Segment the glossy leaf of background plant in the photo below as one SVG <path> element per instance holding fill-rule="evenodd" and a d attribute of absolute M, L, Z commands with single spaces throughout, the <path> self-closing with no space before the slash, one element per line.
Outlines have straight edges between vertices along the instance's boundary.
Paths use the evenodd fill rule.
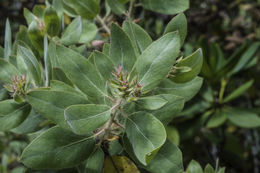
<path fill-rule="evenodd" d="M 194 160 L 192 160 L 189 164 L 185 172 L 186 173 L 203 173 L 203 169 L 202 168 L 198 162 Z"/>
<path fill-rule="evenodd" d="M 105 105 L 98 105 L 90 104 L 88 105 L 72 105 L 65 109 L 64 113 L 66 122 L 67 122 L 71 129 L 75 134 L 84 135 L 89 133 L 97 129 L 106 123 L 110 117 L 110 107 L 109 107 Z"/>
<path fill-rule="evenodd" d="M 13 100 L 6 100 L 0 102 L 0 131 L 6 131 L 14 128 L 18 126 L 26 119 L 29 114 L 31 110 L 31 106 L 29 104 L 25 103 L 18 103 Z"/>
<path fill-rule="evenodd" d="M 164 14 L 174 14 L 182 12 L 189 8 L 189 0 L 155 0 L 157 1 L 151 0 L 141 0 L 142 5 L 143 3 L 144 8 L 157 12 Z"/>
<path fill-rule="evenodd" d="M 227 108 L 223 110 L 226 114 L 228 119 L 234 124 L 240 127 L 245 128 L 255 128 L 260 126 L 260 119 L 258 115 L 249 111 L 239 108 Z"/>
<path fill-rule="evenodd" d="M 88 158 L 88 157 L 92 152 L 95 146 L 94 139 L 91 137 L 78 136 L 69 131 L 64 130 L 59 127 L 53 127 L 42 134 L 33 141 L 24 151 L 21 157 L 21 161 L 28 167 L 35 169 L 56 169 L 69 168 L 77 165 L 81 162 Z"/>
<path fill-rule="evenodd" d="M 178 55 L 180 47 L 180 40 L 178 32 L 172 32 L 174 33 L 169 33 L 165 35 L 156 41 L 154 42 L 148 47 L 145 50 L 138 58 L 136 64 L 136 69 L 138 73 L 138 79 L 140 83 L 144 86 L 142 91 L 146 91 L 154 88 L 165 77 L 169 71 L 171 67 L 175 61 Z"/>
<path fill-rule="evenodd" d="M 138 112 L 131 115 L 127 118 L 126 127 L 126 133 L 129 140 L 132 145 L 134 152 L 136 156 L 142 164 L 147 165 L 148 159 L 149 156 L 163 145 L 166 139 L 166 132 L 162 123 L 158 120 L 152 115 L 148 113 L 144 112 Z"/>
<path fill-rule="evenodd" d="M 231 101 L 236 98 L 242 95 L 243 94 L 253 85 L 254 81 L 255 80 L 251 80 L 247 82 L 242 85 L 238 88 L 233 91 L 227 96 L 224 98 L 223 102 L 225 103 Z"/>

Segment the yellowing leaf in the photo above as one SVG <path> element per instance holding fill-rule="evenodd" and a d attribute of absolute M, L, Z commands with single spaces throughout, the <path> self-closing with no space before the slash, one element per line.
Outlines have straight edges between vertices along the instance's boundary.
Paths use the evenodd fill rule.
<path fill-rule="evenodd" d="M 131 160 L 124 156 L 115 156 L 111 157 L 106 157 L 104 165 L 103 173 L 140 173 L 136 166 Z"/>

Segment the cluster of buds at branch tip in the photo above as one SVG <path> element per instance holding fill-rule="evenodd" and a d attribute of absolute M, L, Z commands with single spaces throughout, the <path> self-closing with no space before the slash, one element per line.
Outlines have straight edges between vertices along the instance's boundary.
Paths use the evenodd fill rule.
<path fill-rule="evenodd" d="M 114 91 L 113 94 L 116 97 L 127 98 L 134 102 L 135 98 L 140 97 L 142 93 L 142 88 L 143 86 L 138 82 L 137 77 L 138 76 L 134 76 L 131 80 L 130 74 L 126 71 L 124 73 L 123 66 L 118 66 L 120 67 L 114 67 L 115 71 L 116 72 L 112 72 L 112 74 L 114 77 L 115 78 L 110 81 L 110 85 L 116 90 L 112 90 Z"/>
<path fill-rule="evenodd" d="M 11 81 L 13 83 L 4 85 L 5 89 L 10 92 L 12 97 L 14 97 L 14 95 L 18 95 L 23 96 L 26 94 L 27 86 L 27 82 L 26 75 L 23 75 L 19 76 L 14 76 Z"/>

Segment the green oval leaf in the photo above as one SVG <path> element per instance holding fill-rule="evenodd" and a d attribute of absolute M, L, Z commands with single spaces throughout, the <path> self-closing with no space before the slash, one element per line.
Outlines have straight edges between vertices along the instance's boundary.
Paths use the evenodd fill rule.
<path fill-rule="evenodd" d="M 20 73 L 16 68 L 16 67 L 7 61 L 1 58 L 0 59 L 0 81 L 2 81 L 4 83 L 11 83 L 11 79 L 15 76 L 19 75 Z"/>
<path fill-rule="evenodd" d="M 78 17 L 74 19 L 68 26 L 65 30 L 63 34 L 62 33 L 61 42 L 65 45 L 70 45 L 78 43 L 78 42 L 80 39 L 82 32 L 82 24 L 81 17 Z"/>
<path fill-rule="evenodd" d="M 29 104 L 25 103 L 18 103 L 13 100 L 7 100 L 0 102 L 0 131 L 6 131 L 14 128 L 18 126 L 26 119 L 29 114 L 31 110 L 31 106 Z"/>
<path fill-rule="evenodd" d="M 187 67 L 192 69 L 186 72 L 181 72 L 176 74 L 172 74 L 175 76 L 169 78 L 172 78 L 170 79 L 177 83 L 183 83 L 188 82 L 195 78 L 200 72 L 202 67 L 203 62 L 203 58 L 202 51 L 203 50 L 199 49 L 198 50 L 194 52 L 194 53 L 187 57 L 179 61 L 175 67 L 179 68 L 183 67 Z"/>
<path fill-rule="evenodd" d="M 80 135 L 87 134 L 95 130 L 103 125 L 107 122 L 110 117 L 110 107 L 103 105 L 98 105 L 90 104 L 88 105 L 73 105 L 65 109 L 64 116 L 65 114 L 65 119 L 68 124 L 73 132 Z"/>
<path fill-rule="evenodd" d="M 91 137 L 78 136 L 69 131 L 61 129 L 60 127 L 53 127 L 42 134 L 31 142 L 22 153 L 21 160 L 27 167 L 35 169 L 56 169 L 69 168 L 77 165 L 81 162 L 88 158 L 88 157 L 92 152 L 94 148 L 95 142 L 93 138 Z"/>
<path fill-rule="evenodd" d="M 111 29 L 111 39 L 110 50 L 110 54 L 109 56 L 117 67 L 119 66 L 123 66 L 123 69 L 129 71 L 127 72 L 131 72 L 137 58 L 135 54 L 135 52 L 130 40 L 130 39 L 126 33 L 117 25 L 116 24 L 112 24 Z"/>
<path fill-rule="evenodd" d="M 149 156 L 153 155 L 151 154 L 157 151 L 164 143 L 166 139 L 166 132 L 162 123 L 158 120 L 151 114 L 143 112 L 136 112 L 128 117 L 126 123 L 126 133 L 129 140 L 132 145 L 134 152 L 136 156 L 142 164 L 147 165 L 148 161 L 152 158 L 149 158 Z"/>
<path fill-rule="evenodd" d="M 155 110 L 159 109 L 164 106 L 167 102 L 168 101 L 159 96 L 150 96 L 148 97 L 143 97 L 138 99 L 137 101 L 137 105 L 141 108 L 148 110 Z"/>
<path fill-rule="evenodd" d="M 28 102 L 32 105 L 32 107 L 42 115 L 47 118 L 53 121 L 59 125 L 64 128 L 69 128 L 65 121 L 64 114 L 64 110 L 69 106 L 76 104 L 85 104 L 89 103 L 84 96 L 80 97 L 79 95 L 68 92 L 57 91 L 41 90 L 36 90 L 28 93 L 26 97 Z"/>
<path fill-rule="evenodd" d="M 51 7 L 47 7 L 44 12 L 44 21 L 47 33 L 52 37 L 58 35 L 60 31 L 61 25 L 61 23 L 57 13 L 56 10 L 55 10 Z"/>
<path fill-rule="evenodd" d="M 145 50 L 137 60 L 136 65 L 136 69 L 138 73 L 138 79 L 140 83 L 144 86 L 143 89 L 144 91 L 152 89 L 162 81 L 165 77 L 174 63 L 179 52 L 180 46 L 180 39 L 177 31 L 173 33 L 169 33 L 165 35 L 158 40 L 154 42 L 147 48 Z"/>
<path fill-rule="evenodd" d="M 165 32 L 164 30 L 164 34 L 166 34 L 170 32 L 178 31 L 180 35 L 181 45 L 183 45 L 185 39 L 187 34 L 187 21 L 186 17 L 184 13 L 180 13 L 171 20 L 166 27 Z"/>

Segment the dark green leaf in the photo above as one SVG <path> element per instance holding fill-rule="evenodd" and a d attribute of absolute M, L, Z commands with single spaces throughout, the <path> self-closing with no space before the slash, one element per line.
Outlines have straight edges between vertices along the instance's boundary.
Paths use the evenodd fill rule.
<path fill-rule="evenodd" d="M 245 93 L 253 84 L 254 82 L 254 80 L 251 80 L 242 85 L 227 96 L 224 98 L 223 102 L 225 103 L 231 101 Z"/>
<path fill-rule="evenodd" d="M 110 56 L 109 56 L 117 67 L 119 66 L 123 66 L 123 69 L 129 71 L 127 72 L 131 72 L 137 58 L 135 54 L 135 52 L 130 40 L 130 39 L 126 33 L 117 25 L 116 24 L 112 24 L 111 29 L 111 39 L 110 52 Z"/>
<path fill-rule="evenodd" d="M 171 20 L 166 27 L 165 32 L 164 30 L 164 34 L 166 34 L 170 32 L 178 31 L 180 35 L 181 45 L 183 45 L 185 39 L 187 34 L 187 21 L 186 17 L 184 13 L 180 13 Z"/>
<path fill-rule="evenodd" d="M 97 26 L 93 23 L 90 22 L 86 20 L 82 20 L 82 32 L 80 38 L 79 43 L 87 43 L 93 40 L 95 37 L 98 31 L 98 30 Z"/>
<path fill-rule="evenodd" d="M 97 129 L 106 123 L 110 117 L 110 107 L 103 105 L 98 105 L 91 104 L 87 105 L 73 105 L 66 108 L 64 113 L 66 122 L 70 127 L 72 131 L 76 134 L 83 135 L 87 134 Z"/>
<path fill-rule="evenodd" d="M 127 33 L 131 40 L 133 46 L 135 50 L 137 55 L 141 54 L 152 42 L 152 41 L 151 37 L 147 34 L 147 32 L 138 25 L 132 22 L 125 21 L 123 24 L 123 30 Z"/>
<path fill-rule="evenodd" d="M 82 173 L 101 173 L 102 171 L 103 166 L 104 162 L 104 153 L 101 148 L 97 148 L 89 157 L 87 160 L 86 167 L 85 166 L 85 171 Z"/>
<path fill-rule="evenodd" d="M 207 128 L 215 128 L 220 126 L 225 123 L 227 119 L 227 115 L 221 110 L 216 110 L 211 117 L 207 124 Z"/>
<path fill-rule="evenodd" d="M 61 25 L 61 23 L 56 11 L 51 7 L 47 7 L 44 12 L 44 21 L 47 33 L 52 37 L 58 35 L 60 31 Z"/>
<path fill-rule="evenodd" d="M 165 105 L 166 105 L 168 101 L 164 99 L 160 96 L 150 96 L 146 97 L 142 97 L 138 99 L 136 103 L 137 103 L 138 107 L 143 108 L 141 109 L 152 110 L 156 110 L 161 108 Z"/>
<path fill-rule="evenodd" d="M 168 140 L 166 140 L 165 144 L 162 146 L 156 155 L 148 165 L 146 168 L 146 169 L 152 173 L 174 173 L 181 172 L 183 171 L 182 154 L 179 148 L 172 143 Z"/>
<path fill-rule="evenodd" d="M 78 18 L 75 18 L 65 30 L 63 34 L 62 33 L 61 42 L 65 45 L 70 45 L 78 43 L 78 42 L 80 39 L 82 32 L 82 24 L 81 17 L 76 17 Z"/>
<path fill-rule="evenodd" d="M 189 0 L 143 0 L 141 1 L 144 7 L 144 8 L 157 12 L 165 14 L 174 14 L 182 12 L 189 8 Z"/>
<path fill-rule="evenodd" d="M 152 115 L 148 113 L 144 112 L 137 112 L 128 117 L 126 124 L 126 130 L 127 136 L 134 150 L 134 152 L 136 156 L 142 164 L 147 165 L 150 159 L 149 156 L 153 155 L 164 143 L 166 139 L 166 132 L 162 123 L 158 120 Z"/>
<path fill-rule="evenodd" d="M 105 87 L 105 82 L 99 74 L 97 70 L 87 59 L 71 49 L 60 46 L 57 46 L 57 55 L 59 62 L 64 70 L 64 71 L 71 81 L 83 92 L 88 95 L 89 99 L 95 102 L 95 103 L 99 102 L 99 103 L 104 101 L 104 96 L 108 95 Z"/>
<path fill-rule="evenodd" d="M 60 127 L 53 127 L 42 134 L 34 140 L 32 142 L 24 151 L 21 157 L 21 161 L 28 167 L 35 169 L 56 169 L 69 168 L 77 165 L 81 162 L 88 158 L 89 155 L 91 155 L 95 145 L 93 138 L 91 137 L 78 136 L 69 131 L 61 129 Z"/>
<path fill-rule="evenodd" d="M 187 168 L 185 173 L 203 173 L 203 170 L 198 162 L 194 160 L 192 160 L 189 164 Z"/>
<path fill-rule="evenodd" d="M 65 1 L 67 5 L 69 3 L 71 7 L 75 10 L 77 14 L 81 16 L 82 18 L 91 19 L 95 18 L 97 14 L 98 14 L 100 9 L 99 4 L 96 0 L 62 0 Z"/>
<path fill-rule="evenodd" d="M 203 62 L 203 58 L 202 51 L 203 50 L 199 49 L 191 55 L 179 61 L 175 67 L 179 67 L 177 68 L 184 67 L 189 67 L 191 70 L 187 72 L 184 72 L 173 74 L 174 76 L 170 78 L 175 82 L 178 83 L 183 83 L 188 82 L 195 78 L 200 72 L 202 67 Z"/>
<path fill-rule="evenodd" d="M 145 50 L 137 60 L 136 64 L 136 68 L 138 73 L 138 79 L 140 83 L 144 86 L 143 89 L 144 91 L 152 89 L 162 81 L 165 77 L 174 63 L 179 52 L 180 46 L 180 39 L 177 31 L 172 33 L 169 33 L 165 35 L 158 40 L 153 43 L 146 49 Z"/>
<path fill-rule="evenodd" d="M 168 79 L 163 80 L 155 91 L 157 94 L 162 93 L 171 94 L 185 98 L 185 101 L 187 101 L 194 97 L 200 89 L 202 85 L 203 81 L 204 80 L 200 77 L 196 77 L 196 78 L 189 82 L 185 83 L 175 83 Z"/>
<path fill-rule="evenodd" d="M 118 1 L 120 0 L 106 0 L 107 3 L 111 9 L 114 14 L 115 12 L 115 14 L 120 16 L 125 12 L 126 8 L 124 4 L 120 2 Z"/>
<path fill-rule="evenodd" d="M 14 66 L 10 63 L 4 60 L 5 59 L 0 59 L 0 81 L 4 82 L 5 83 L 11 83 L 11 79 L 15 76 L 16 76 L 20 74 L 18 70 L 17 70 L 15 66 Z"/>
<path fill-rule="evenodd" d="M 26 103 L 18 103 L 13 100 L 6 100 L 1 102 L 0 103 L 0 131 L 6 131 L 16 127 L 20 125 L 26 118 L 29 114 L 31 109 L 30 105 Z"/>
<path fill-rule="evenodd" d="M 36 90 L 28 93 L 26 98 L 28 102 L 32 105 L 32 107 L 42 115 L 47 118 L 53 121 L 59 125 L 64 128 L 69 128 L 65 121 L 64 114 L 64 110 L 69 106 L 76 104 L 85 104 L 89 103 L 84 96 L 80 97 L 79 95 L 69 92 L 58 91 L 40 90 Z"/>
<path fill-rule="evenodd" d="M 260 119 L 258 115 L 249 111 L 241 109 L 242 108 L 227 108 L 222 111 L 226 114 L 226 115 L 229 120 L 234 124 L 240 127 L 245 128 L 255 128 L 260 126 Z"/>

